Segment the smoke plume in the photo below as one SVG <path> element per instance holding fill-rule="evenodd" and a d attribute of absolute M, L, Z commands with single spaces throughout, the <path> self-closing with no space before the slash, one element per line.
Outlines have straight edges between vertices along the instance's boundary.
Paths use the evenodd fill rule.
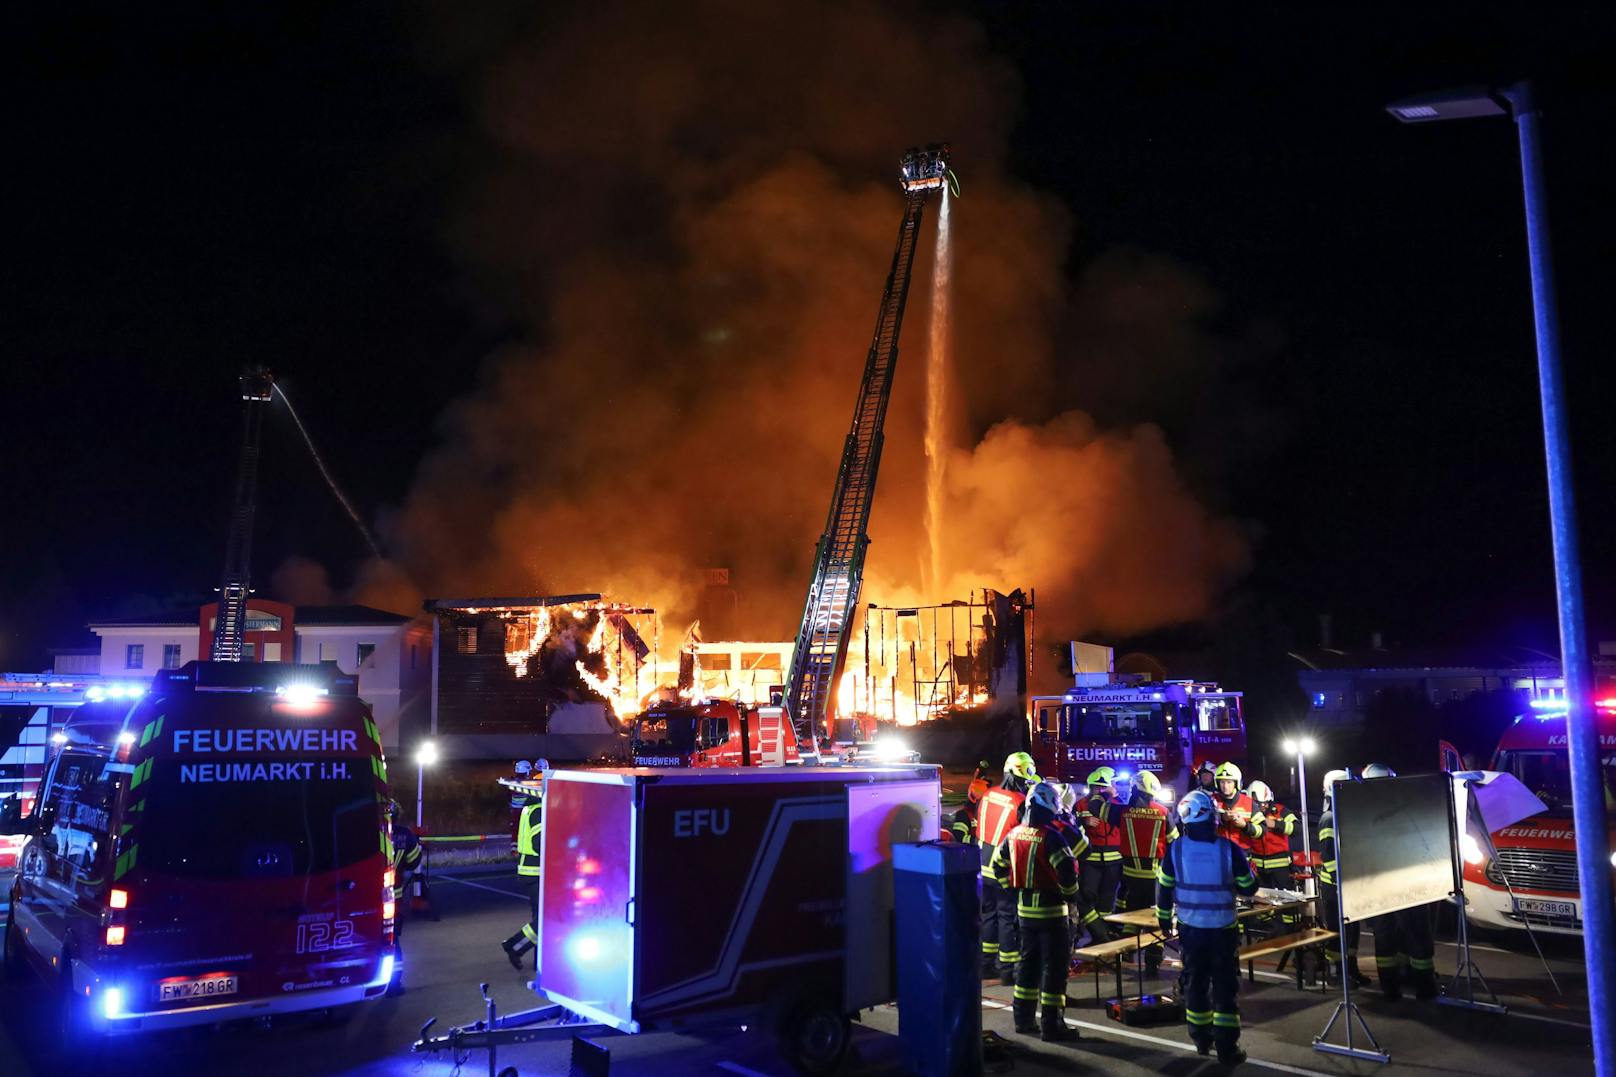
<path fill-rule="evenodd" d="M 448 408 L 443 438 L 387 532 L 410 576 L 440 595 L 596 592 L 661 608 L 674 630 L 692 613 L 702 567 L 729 567 L 746 634 L 789 639 L 799 614 L 901 214 L 895 161 L 910 144 L 949 139 L 964 195 L 953 208 L 953 369 L 942 549 L 943 599 L 976 587 L 1037 587 L 1041 637 L 1127 632 L 1204 615 L 1246 558 L 1236 526 L 1210 512 L 1182 479 L 1147 407 L 1102 430 L 1085 414 L 1087 385 L 1066 379 L 1060 338 L 1088 306 L 1063 275 L 1072 223 L 1056 200 L 1005 174 L 1006 141 L 1016 111 L 1017 80 L 969 22 L 912 5 L 882 7 L 811 0 L 789 5 L 728 2 L 516 6 L 504 17 L 451 5 L 426 35 L 472 93 L 482 126 L 447 235 L 479 291 L 521 318 L 526 340 L 489 358 L 479 390 Z M 889 603 L 917 594 L 927 551 L 922 426 L 933 203 L 915 271 L 875 507 L 864 598 Z M 1198 333 L 1193 314 L 1166 309 L 1149 346 Z M 364 592 L 374 601 L 403 601 L 399 574 L 377 565 Z M 1126 365 L 1128 341 L 1111 338 L 1114 360 Z"/>

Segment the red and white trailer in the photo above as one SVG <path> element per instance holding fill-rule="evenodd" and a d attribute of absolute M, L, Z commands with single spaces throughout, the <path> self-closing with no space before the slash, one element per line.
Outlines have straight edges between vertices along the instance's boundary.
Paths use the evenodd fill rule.
<path fill-rule="evenodd" d="M 876 768 L 622 769 L 555 771 L 546 776 L 539 956 L 541 993 L 583 1017 L 624 1032 L 712 1023 L 753 1023 L 768 1014 L 792 1060 L 810 1069 L 835 1061 L 845 1049 L 850 1015 L 894 999 L 892 847 L 939 835 L 940 787 L 937 767 L 917 765 Z"/>

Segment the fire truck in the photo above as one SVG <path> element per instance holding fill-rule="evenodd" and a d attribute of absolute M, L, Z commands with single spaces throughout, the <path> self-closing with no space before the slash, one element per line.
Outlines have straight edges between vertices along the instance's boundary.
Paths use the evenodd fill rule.
<path fill-rule="evenodd" d="M 385 994 L 397 964 L 385 763 L 370 707 L 358 698 L 356 680 L 328 665 L 194 662 L 159 674 L 139 701 L 90 703 L 76 711 L 62 732 L 33 811 L 18 824 L 25 836 L 4 935 L 4 966 L 9 975 L 38 974 L 56 992 L 64 1044 L 91 1044 L 103 1034 L 121 1034 L 315 1010 L 335 1011 Z"/>
<path fill-rule="evenodd" d="M 1096 767 L 1111 766 L 1120 777 L 1146 769 L 1182 794 L 1191 788 L 1194 768 L 1203 760 L 1244 762 L 1247 747 L 1240 692 L 1223 691 L 1214 683 L 1174 680 L 1144 683 L 1110 683 L 1073 687 L 1060 696 L 1032 696 L 1029 719 L 1032 750 L 1039 774 L 1056 781 L 1082 783 Z"/>
<path fill-rule="evenodd" d="M 1561 934 L 1581 934 L 1581 900 L 1572 814 L 1567 725 L 1563 704 L 1553 699 L 1533 700 L 1533 712 L 1517 717 L 1501 738 L 1490 769 L 1512 774 L 1543 801 L 1547 810 L 1491 834 L 1497 857 L 1465 856 L 1465 890 L 1474 924 L 1497 929 L 1530 928 Z M 1607 812 L 1616 812 L 1616 697 L 1597 700 L 1596 715 Z"/>
<path fill-rule="evenodd" d="M 634 722 L 631 749 L 634 766 L 711 768 L 715 767 L 776 766 L 802 763 L 795 731 L 780 706 L 750 707 L 727 700 L 710 700 L 701 702 L 660 705 L 646 711 Z"/>

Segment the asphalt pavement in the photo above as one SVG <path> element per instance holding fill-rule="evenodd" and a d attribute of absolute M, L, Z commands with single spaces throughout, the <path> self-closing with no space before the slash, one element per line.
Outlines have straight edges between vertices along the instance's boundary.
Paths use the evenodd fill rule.
<path fill-rule="evenodd" d="M 527 908 L 514 875 L 499 873 L 435 879 L 434 894 L 441 921 L 409 921 L 404 932 L 408 993 L 362 1006 L 345 1025 L 325 1027 L 312 1018 L 120 1039 L 113 1048 L 119 1077 L 149 1074 L 326 1074 L 347 1077 L 451 1077 L 457 1060 L 409 1053 L 422 1024 L 437 1017 L 439 1030 L 483 1016 L 477 984 L 486 982 L 502 1013 L 529 1008 L 540 1002 L 500 953 L 498 941 L 522 923 Z M 1511 1011 L 1504 1017 L 1414 1001 L 1387 1003 L 1374 988 L 1353 994 L 1371 1031 L 1393 1060 L 1387 1066 L 1318 1053 L 1311 1047 L 1340 998 L 1340 992 L 1298 991 L 1290 975 L 1259 965 L 1257 984 L 1242 986 L 1243 1043 L 1252 1057 L 1242 1071 L 1311 1075 L 1552 1073 L 1559 1076 L 1592 1072 L 1580 941 L 1544 939 L 1547 961 L 1565 994 L 1556 994 L 1524 935 L 1477 943 L 1473 958 Z M 1030 1074 L 1220 1074 L 1224 1068 L 1195 1055 L 1181 1027 L 1125 1028 L 1105 1016 L 1092 976 L 1073 976 L 1068 1018 L 1084 1038 L 1074 1045 L 1046 1045 L 1011 1031 L 1008 987 L 984 986 L 983 1022 L 1007 1044 L 991 1071 Z M 725 1029 L 702 1034 L 661 1033 L 600 1038 L 611 1054 L 611 1074 L 728 1074 L 734 1077 L 781 1077 L 788 1072 L 758 1030 Z M 10 1077 L 60 1077 L 47 997 L 37 980 L 0 988 L 0 1073 Z M 849 1073 L 879 1077 L 903 1072 L 896 1008 L 868 1011 L 857 1027 Z M 556 1042 L 501 1049 L 499 1067 L 514 1066 L 522 1076 L 568 1073 L 570 1043 Z M 1438 971 L 1446 977 L 1456 965 L 1456 947 L 1446 941 L 1437 947 Z M 462 1073 L 487 1073 L 486 1055 L 478 1051 L 463 1061 Z M 1373 977 L 1372 937 L 1364 938 L 1364 970 Z M 1101 978 L 1101 997 L 1115 993 L 1110 975 Z M 1170 980 L 1158 980 L 1146 990 L 1170 989 Z"/>

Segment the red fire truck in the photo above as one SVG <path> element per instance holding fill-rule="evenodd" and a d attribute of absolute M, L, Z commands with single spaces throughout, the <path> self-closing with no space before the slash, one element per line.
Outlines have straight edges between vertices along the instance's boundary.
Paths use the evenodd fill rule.
<path fill-rule="evenodd" d="M 1241 705 L 1242 693 L 1221 690 L 1216 684 L 1186 681 L 1118 683 L 1075 687 L 1058 696 L 1034 696 L 1030 702 L 1031 750 L 1041 776 L 1063 782 L 1083 782 L 1097 766 L 1111 766 L 1121 776 L 1142 770 L 1151 771 L 1182 795 L 1190 789 L 1193 770 L 1201 760 L 1244 762 L 1246 742 Z"/>
<path fill-rule="evenodd" d="M 631 750 L 635 766 L 704 767 L 776 766 L 801 763 L 795 731 L 779 706 L 750 707 L 727 700 L 711 700 L 699 703 L 666 705 L 650 708 L 635 722 Z"/>
<path fill-rule="evenodd" d="M 1572 816 L 1567 728 L 1563 704 L 1551 699 L 1534 701 L 1534 712 L 1516 718 L 1501 738 L 1490 769 L 1511 773 L 1544 802 L 1548 810 L 1491 834 L 1498 858 L 1489 861 L 1479 852 L 1465 856 L 1464 874 L 1472 921 L 1480 926 L 1503 929 L 1523 927 L 1563 934 L 1581 934 L 1581 903 Z M 1596 710 L 1607 811 L 1616 812 L 1616 697 L 1598 700 Z"/>
<path fill-rule="evenodd" d="M 385 766 L 370 708 L 356 695 L 356 680 L 328 666 L 196 662 L 160 673 L 139 702 L 85 704 L 67 724 L 35 809 L 21 824 L 26 835 L 4 937 L 4 967 L 19 976 L 30 968 L 57 990 L 64 1043 L 115 1034 L 344 1007 L 383 995 L 396 966 Z"/>

